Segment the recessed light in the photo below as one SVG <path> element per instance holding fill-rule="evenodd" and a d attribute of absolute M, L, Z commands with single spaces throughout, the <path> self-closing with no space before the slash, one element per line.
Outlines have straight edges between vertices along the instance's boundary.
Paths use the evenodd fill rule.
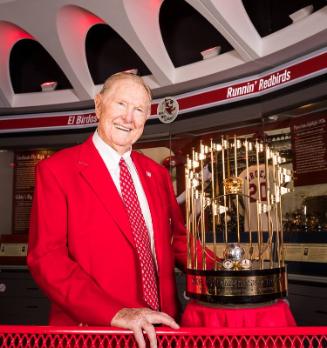
<path fill-rule="evenodd" d="M 220 55 L 219 54 L 221 50 L 221 46 L 217 46 L 201 51 L 201 54 L 204 60 L 207 59 L 214 57 L 218 55 Z"/>
<path fill-rule="evenodd" d="M 294 23 L 299 21 L 310 15 L 313 11 L 313 5 L 309 5 L 289 15 L 289 16 L 293 22 Z"/>
<path fill-rule="evenodd" d="M 43 83 L 39 86 L 41 86 L 42 92 L 46 92 L 55 90 L 57 86 L 57 82 L 55 81 L 48 81 Z"/>
<path fill-rule="evenodd" d="M 138 74 L 138 69 L 137 68 L 134 68 L 130 69 L 124 70 L 124 72 L 136 75 Z"/>

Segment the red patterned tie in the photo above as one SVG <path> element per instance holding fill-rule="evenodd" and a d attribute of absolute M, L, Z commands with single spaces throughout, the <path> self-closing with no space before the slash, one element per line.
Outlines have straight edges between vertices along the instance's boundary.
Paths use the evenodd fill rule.
<path fill-rule="evenodd" d="M 141 209 L 133 181 L 130 173 L 127 167 L 125 160 L 122 157 L 119 164 L 120 166 L 120 184 L 122 197 L 128 214 L 136 248 L 140 265 L 142 276 L 143 294 L 145 302 L 154 310 L 159 310 L 159 305 L 157 281 L 157 276 L 153 256 L 151 250 L 149 235 Z"/>

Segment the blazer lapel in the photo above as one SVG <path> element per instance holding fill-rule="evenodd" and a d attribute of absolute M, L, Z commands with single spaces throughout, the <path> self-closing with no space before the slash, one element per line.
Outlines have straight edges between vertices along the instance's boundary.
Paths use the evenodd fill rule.
<path fill-rule="evenodd" d="M 92 141 L 92 136 L 83 144 L 78 163 L 78 166 L 81 174 L 102 203 L 107 211 L 111 216 L 119 228 L 127 238 L 134 247 L 134 241 L 127 213 L 122 200 L 116 187 L 101 157 L 97 151 Z"/>

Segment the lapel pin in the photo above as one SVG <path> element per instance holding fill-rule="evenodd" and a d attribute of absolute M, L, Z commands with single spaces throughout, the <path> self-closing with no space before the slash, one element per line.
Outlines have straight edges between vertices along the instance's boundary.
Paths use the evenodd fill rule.
<path fill-rule="evenodd" d="M 146 170 L 146 174 L 149 178 L 150 177 L 152 176 L 151 172 L 147 171 Z"/>

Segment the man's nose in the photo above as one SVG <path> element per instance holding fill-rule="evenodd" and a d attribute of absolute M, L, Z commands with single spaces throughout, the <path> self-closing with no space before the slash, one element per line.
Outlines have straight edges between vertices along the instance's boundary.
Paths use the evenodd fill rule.
<path fill-rule="evenodd" d="M 124 115 L 124 120 L 127 122 L 132 122 L 134 113 L 133 108 L 127 107 L 129 108 L 126 108 Z"/>

